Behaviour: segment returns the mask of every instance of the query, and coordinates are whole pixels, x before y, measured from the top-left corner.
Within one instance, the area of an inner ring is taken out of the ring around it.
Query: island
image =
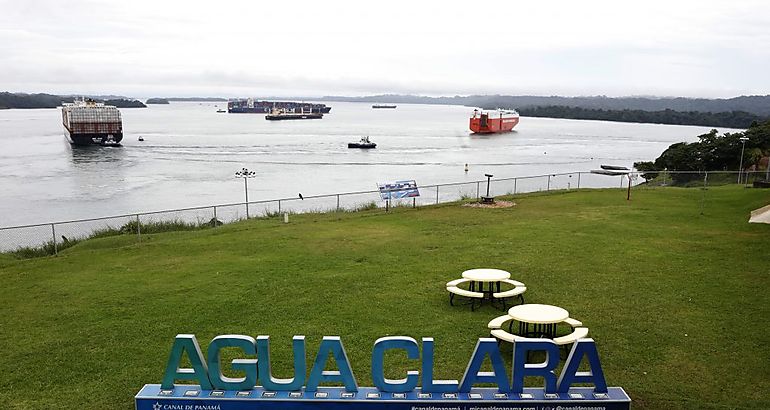
[[[65,103],[71,103],[77,99],[81,99],[81,96],[66,95],[34,94],[0,92],[0,107],[7,109],[55,108],[60,106]],[[84,96],[98,102],[102,102],[106,105],[112,105],[119,108],[146,108],[146,105],[139,101],[134,99],[120,96],[101,96]]]
[[[118,108],[146,108],[146,105],[140,101],[132,99],[126,99],[123,98],[119,99],[110,99],[102,101],[106,105],[114,106]]]
[[[150,98],[146,100],[146,104],[168,104],[170,103],[168,99],[164,98],[159,98],[155,97],[157,98]]]

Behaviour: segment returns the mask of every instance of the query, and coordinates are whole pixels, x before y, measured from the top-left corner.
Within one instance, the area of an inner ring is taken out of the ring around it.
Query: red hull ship
[[[478,110],[474,110],[474,114],[470,119],[470,130],[476,133],[492,133],[509,132],[519,123],[519,114],[514,111],[501,111],[495,115]]]

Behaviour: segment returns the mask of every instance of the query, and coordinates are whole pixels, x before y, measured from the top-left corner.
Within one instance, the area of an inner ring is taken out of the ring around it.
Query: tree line
[[[743,132],[719,134],[717,130],[713,129],[709,132],[698,136],[699,141],[691,143],[682,142],[671,145],[654,161],[635,162],[634,166],[638,171],[642,171],[642,177],[648,180],[655,178],[663,170],[690,171],[737,171],[765,170],[770,164],[770,119],[761,123],[755,121]],[[685,183],[699,176],[691,174],[671,174],[674,183]]]
[[[670,97],[619,97],[595,96],[566,97],[560,96],[504,95],[481,95],[433,97],[410,95],[387,94],[359,97],[328,96],[320,100],[333,101],[394,103],[437,104],[462,105],[472,107],[516,107],[520,109],[531,107],[562,106],[601,110],[631,110],[654,111],[671,110],[683,112],[693,111],[717,113],[721,112],[742,111],[761,116],[770,117],[770,95],[761,95],[743,96],[721,99]],[[311,97],[304,97],[302,99],[314,99]]]
[[[570,119],[593,120],[613,121],[639,123],[651,123],[681,125],[690,125],[711,126],[733,128],[746,128],[756,121],[761,121],[766,119],[757,115],[742,111],[717,112],[717,113],[693,111],[680,112],[669,109],[657,111],[629,110],[630,109],[618,110],[590,109],[586,108],[562,106],[538,106],[536,107],[526,107],[518,110],[521,115],[531,117],[565,118]]]
[[[18,93],[0,92],[0,109],[9,109],[13,108],[24,109],[49,108],[55,108],[60,106],[64,103],[71,103],[81,97],[77,96],[67,96],[47,94],[42,93],[38,94],[28,94]],[[106,98],[91,97],[91,99],[98,102],[102,102],[106,105],[112,105],[121,108],[145,108],[146,106],[141,102],[137,100],[123,97],[113,96]]]

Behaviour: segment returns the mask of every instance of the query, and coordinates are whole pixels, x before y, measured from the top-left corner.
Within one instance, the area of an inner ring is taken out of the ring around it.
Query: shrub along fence
[[[207,229],[246,219],[247,214],[253,218],[275,217],[287,213],[332,212],[352,212],[386,207],[386,203],[380,199],[379,191],[371,190],[254,201],[119,215],[75,220],[5,227],[0,228],[0,252],[9,253],[21,258],[52,255],[85,239],[121,235],[134,235],[139,242],[143,235],[162,232]],[[647,186],[666,186],[671,185],[704,187],[739,182],[747,184],[765,177],[764,172],[703,171],[664,171],[633,172],[629,175],[603,175],[584,171],[519,177],[493,178],[487,188],[487,180],[427,185],[419,185],[419,198],[391,200],[388,206],[425,206],[467,199],[477,199],[486,194],[488,187],[490,196],[513,195],[527,193],[590,188],[629,188],[642,184],[648,177]]]

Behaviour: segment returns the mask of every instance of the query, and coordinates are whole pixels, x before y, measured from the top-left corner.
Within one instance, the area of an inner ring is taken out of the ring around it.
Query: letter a
[[[174,380],[188,380],[197,381],[203,390],[209,390],[212,388],[208,376],[208,370],[199,345],[194,335],[190,334],[178,334],[175,339],[169,358],[161,385],[162,389],[174,389]],[[186,351],[193,368],[179,368],[183,355]]]
[[[598,393],[607,393],[607,388],[606,383],[596,347],[593,339],[588,338],[578,340],[574,343],[573,347],[566,361],[565,365],[558,382],[558,392],[562,393],[567,392],[572,384],[579,383],[591,383],[595,386],[594,391]],[[577,371],[584,356],[588,359],[590,371],[582,372]]]

